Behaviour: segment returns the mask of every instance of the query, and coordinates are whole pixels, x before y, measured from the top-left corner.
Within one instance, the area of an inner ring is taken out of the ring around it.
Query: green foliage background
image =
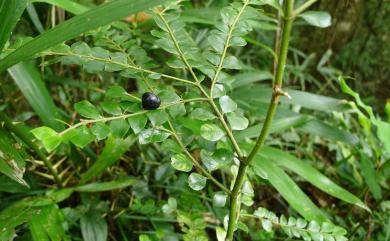
[[[295,9],[310,2],[310,9],[295,16],[282,89],[272,84],[278,71],[276,58],[281,55],[275,42],[288,21],[280,15],[288,13],[278,1],[268,0],[233,1],[221,0],[192,1],[128,0],[99,1],[89,0],[68,1],[60,0],[0,0],[0,240],[32,240],[36,241],[85,240],[91,241],[122,240],[154,241],[159,240],[225,240],[226,232],[234,231],[234,240],[390,240],[390,203],[389,199],[390,151],[389,14],[389,5],[386,0],[349,1],[295,1]],[[147,91],[156,93],[163,101],[159,110],[143,110],[140,103],[142,94]],[[263,127],[270,129],[264,146],[252,156],[252,149]],[[274,100],[280,97],[274,119],[268,123],[270,99]],[[241,181],[238,196],[234,196],[234,184]],[[237,215],[238,221],[229,224],[228,215]],[[254,158],[246,167],[247,156]]]

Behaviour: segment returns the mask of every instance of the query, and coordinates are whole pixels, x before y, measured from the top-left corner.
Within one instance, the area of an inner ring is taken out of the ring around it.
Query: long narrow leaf
[[[60,116],[56,107],[45,85],[40,76],[40,74],[36,68],[32,64],[28,63],[20,63],[8,69],[9,74],[10,74],[28,102],[40,118],[44,124],[53,128],[53,129],[60,130],[62,129],[62,124],[58,120]]]
[[[89,10],[90,8],[71,0],[30,0],[31,3],[41,2],[43,3],[47,3],[61,8],[67,11],[76,15],[82,14],[83,13]]]
[[[0,21],[1,25],[0,30],[0,54],[5,44],[9,38],[13,29],[27,5],[27,0],[0,0]]]
[[[279,167],[271,160],[261,155],[257,155],[252,163],[253,168],[255,173],[261,177],[267,179],[271,184],[283,197],[291,206],[307,220],[314,220],[321,223],[324,222],[329,221],[325,214],[313,203],[310,199],[289,176]]]
[[[143,10],[148,9],[164,2],[164,0],[117,0],[112,2],[105,4],[86,12],[60,24],[54,28],[47,31],[25,44],[10,54],[0,61],[0,72],[22,61],[29,59],[36,54],[48,48],[74,38],[87,31],[94,29]]]
[[[25,166],[25,162],[23,158],[20,154],[23,150],[17,150],[14,146],[15,144],[12,137],[7,133],[4,129],[0,128],[0,172],[19,183],[25,186],[29,185],[24,181],[23,177]]]
[[[360,199],[351,193],[341,187],[335,183],[316,169],[305,162],[292,156],[287,153],[277,149],[269,147],[264,147],[261,152],[261,154],[266,156],[278,165],[288,169],[292,171],[300,176],[309,182],[316,187],[328,194],[339,199],[352,204],[358,206],[367,210],[369,209]]]
[[[299,130],[305,133],[306,133],[324,138],[328,140],[337,141],[343,142],[350,145],[354,145],[358,144],[359,140],[357,136],[348,132],[324,123],[318,120],[311,120],[298,127]]]

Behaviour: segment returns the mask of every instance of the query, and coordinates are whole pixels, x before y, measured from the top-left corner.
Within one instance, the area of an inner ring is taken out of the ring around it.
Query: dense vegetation
[[[341,1],[293,0],[216,0],[200,1],[170,0],[120,0],[104,1],[82,0],[0,0],[0,241],[50,241],[73,240],[98,241],[113,240],[168,241],[298,240],[334,241],[355,240],[390,241],[390,203],[389,199],[390,155],[390,126],[389,77],[388,40],[389,6],[383,1],[351,1]]]

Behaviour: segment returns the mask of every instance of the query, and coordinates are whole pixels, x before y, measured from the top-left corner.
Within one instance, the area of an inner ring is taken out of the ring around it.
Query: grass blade
[[[129,148],[135,141],[136,139],[133,135],[125,139],[115,138],[110,136],[107,140],[104,148],[102,152],[95,163],[88,170],[88,171],[83,174],[81,179],[81,183],[84,183],[103,172],[108,167],[112,165],[117,162],[120,158]]]
[[[319,189],[332,196],[349,203],[356,205],[369,211],[369,208],[357,197],[351,193],[341,187],[335,183],[316,169],[310,165],[303,161],[292,156],[287,153],[274,148],[268,147],[264,147],[261,154],[266,156],[278,165],[288,169],[292,171],[300,176],[306,180]]]
[[[38,71],[32,64],[28,63],[20,63],[8,69],[9,74],[10,74],[21,91],[31,106],[40,118],[43,123],[48,126],[58,131],[62,129],[63,125],[56,119],[60,119],[60,116],[56,107],[49,93],[42,80]]]
[[[369,189],[373,196],[376,200],[380,200],[382,197],[381,188],[377,178],[378,176],[376,172],[374,164],[371,161],[365,154],[361,154],[360,163],[360,167],[362,174]]]
[[[332,126],[326,124],[318,120],[314,119],[298,127],[298,130],[310,134],[314,136],[318,136],[332,141],[338,141],[343,142],[350,145],[354,145],[358,144],[359,140],[357,136],[348,132]]]
[[[0,0],[0,21],[1,25],[0,32],[0,54],[5,44],[9,38],[13,29],[27,5],[27,0]]]
[[[67,11],[76,15],[82,14],[83,13],[89,10],[90,8],[73,1],[69,0],[32,0],[29,2],[34,3],[40,2],[43,3],[47,3],[61,8]]]
[[[36,54],[46,49],[76,37],[85,32],[110,23],[136,13],[140,11],[148,9],[164,2],[164,0],[118,0],[102,5],[86,12],[60,24],[54,28],[47,31],[25,44],[10,54],[0,61],[0,72],[20,62],[29,59]]]
[[[307,220],[314,220],[320,223],[324,222],[329,221],[325,214],[313,203],[310,199],[289,176],[279,167],[271,160],[267,158],[262,155],[257,155],[254,160],[252,166],[256,174],[263,178],[267,179],[271,184],[295,210],[303,216]]]

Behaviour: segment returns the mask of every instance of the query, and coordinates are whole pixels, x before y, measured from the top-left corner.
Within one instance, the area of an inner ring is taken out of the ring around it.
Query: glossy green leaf
[[[94,124],[93,125],[91,128],[91,132],[96,136],[97,140],[101,140],[106,139],[110,132],[110,127],[104,123],[102,122],[98,122]]]
[[[125,119],[118,119],[110,122],[109,126],[112,133],[115,137],[117,137],[121,138],[125,137],[130,128],[130,126],[127,120]]]
[[[109,136],[101,153],[96,161],[86,172],[81,175],[81,182],[84,183],[92,178],[97,176],[111,166],[118,162],[120,158],[125,152],[129,150],[130,146],[133,145],[136,139],[133,135],[129,135],[126,139],[117,138]]]
[[[119,103],[116,103],[112,101],[103,101],[101,104],[102,109],[107,113],[113,115],[121,115],[122,113],[122,111],[120,107]]]
[[[57,45],[63,42],[74,38],[87,31],[92,30],[128,16],[153,7],[164,2],[163,0],[116,0],[100,6],[86,12],[70,19],[47,31],[30,41],[0,61],[0,72],[18,63],[19,62],[30,58],[36,54],[49,48]]]
[[[81,148],[83,148],[95,139],[95,137],[88,128],[84,125],[76,129],[73,129],[71,134],[70,141],[78,147]]]
[[[88,101],[86,100],[82,100],[84,101],[79,102],[74,105],[74,107],[77,113],[83,117],[93,119],[98,119],[102,117],[101,115],[95,106]]]
[[[185,154],[179,153],[181,154],[176,154],[171,157],[171,164],[175,169],[180,171],[187,172],[191,171],[193,166],[192,162]]]
[[[210,141],[215,141],[213,142],[220,140],[225,134],[221,128],[214,124],[205,124],[201,126],[200,133],[203,138]]]
[[[214,152],[209,152],[203,149],[200,153],[201,159],[204,165],[207,169],[210,172],[218,169],[224,166],[227,166],[232,163],[233,159],[233,154],[230,150],[224,149],[218,149]]]
[[[191,117],[195,119],[204,121],[211,120],[215,119],[216,117],[212,112],[203,108],[197,108],[191,112]]]
[[[168,138],[170,134],[166,132],[161,131],[157,129],[146,129],[139,134],[139,143],[141,144],[145,144],[157,142],[161,142]]]
[[[219,98],[219,103],[223,112],[223,113],[227,113],[235,111],[237,108],[237,104],[228,96],[226,95]]]
[[[318,27],[323,28],[329,27],[331,24],[331,20],[332,20],[331,16],[328,12],[318,11],[307,11],[299,15],[301,17],[308,23],[311,25]]]
[[[56,147],[60,145],[62,141],[62,137],[57,132],[52,129],[48,127],[40,127],[35,129],[34,129],[31,131],[36,138],[41,141],[46,150],[49,152],[53,151]]]
[[[234,56],[229,56],[227,57],[226,57],[223,64],[223,68],[228,69],[241,69],[241,66],[238,59]]]
[[[188,181],[189,185],[193,190],[198,191],[202,190],[206,185],[207,179],[207,178],[199,174],[195,173],[191,173],[189,177],[188,176]]]
[[[123,87],[119,86],[112,86],[110,87],[109,87],[105,94],[106,94],[107,97],[112,98],[121,98],[125,96],[126,96],[127,92],[126,91]]]
[[[137,116],[133,116],[127,119],[129,123],[131,128],[135,134],[137,134],[141,132],[145,127],[147,123],[148,120],[146,116],[144,115],[135,115]]]
[[[227,113],[227,119],[233,131],[234,130],[243,130],[247,128],[249,124],[249,122],[247,118],[242,115],[237,113],[238,112],[229,112],[231,113]]]
[[[165,110],[152,110],[154,111],[149,111],[147,114],[147,116],[152,124],[155,126],[164,124],[168,120],[168,116]]]
[[[226,194],[221,192],[218,192],[214,194],[213,199],[213,205],[216,207],[224,207],[226,203],[227,199],[227,195]]]
[[[269,159],[276,163],[278,165],[288,169],[292,171],[300,176],[309,182],[316,187],[332,196],[344,201],[358,206],[367,210],[369,210],[367,206],[358,198],[354,195],[341,187],[310,165],[309,164],[290,155],[282,151],[272,148],[268,147],[264,147],[261,152],[261,155],[265,155]]]

